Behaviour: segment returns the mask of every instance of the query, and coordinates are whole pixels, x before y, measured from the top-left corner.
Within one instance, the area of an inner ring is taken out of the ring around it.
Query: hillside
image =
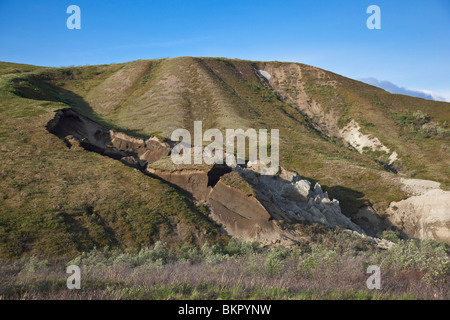
[[[67,148],[67,142],[46,130],[57,110],[68,109],[108,130],[124,134],[129,139],[147,139],[155,136],[165,142],[176,128],[192,129],[194,121],[203,121],[203,129],[250,128],[280,129],[280,165],[314,184],[318,182],[331,199],[337,199],[343,214],[365,229],[368,234],[378,235],[385,226],[384,219],[388,213],[394,216],[392,203],[401,201],[416,194],[405,187],[404,178],[426,179],[438,182],[437,188],[449,190],[450,104],[388,93],[381,89],[314,67],[296,63],[243,61],[218,58],[183,58],[143,60],[120,64],[59,68],[50,68],[4,63],[0,63],[0,143],[1,147],[0,188],[0,257],[16,257],[24,254],[71,255],[97,247],[146,247],[161,239],[173,246],[187,242],[201,246],[205,241],[226,243],[228,238],[209,211],[212,205],[190,198],[175,181],[145,175],[142,171],[78,146]],[[447,192],[442,196],[448,201]],[[448,233],[438,239],[446,239]]]

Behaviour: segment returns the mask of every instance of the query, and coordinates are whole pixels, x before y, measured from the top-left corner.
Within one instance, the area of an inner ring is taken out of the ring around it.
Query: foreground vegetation
[[[282,248],[263,249],[256,243],[240,243],[233,240],[223,247],[206,244],[201,249],[188,245],[175,249],[169,249],[160,241],[152,247],[139,250],[95,250],[84,253],[74,259],[50,260],[34,257],[13,261],[0,261],[0,298],[6,299],[300,299],[449,299],[450,266],[448,245],[431,241],[400,240],[394,234],[386,234],[398,244],[390,250],[381,250],[354,236],[338,230],[329,230],[321,235],[322,241],[310,246],[304,245],[288,249]],[[67,290],[66,281],[68,276],[65,272],[68,265],[78,265],[81,269],[81,290]],[[368,265],[378,265],[381,269],[381,290],[369,290],[365,284],[369,276],[366,272]]]

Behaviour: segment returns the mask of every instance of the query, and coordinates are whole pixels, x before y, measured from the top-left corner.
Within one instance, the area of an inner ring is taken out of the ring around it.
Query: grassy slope
[[[165,216],[180,216],[177,206],[182,206],[185,213],[202,221],[197,210],[190,207],[182,197],[174,201],[170,188],[114,161],[80,150],[67,150],[62,142],[47,133],[43,127],[52,116],[55,109],[69,106],[107,127],[138,136],[160,135],[167,138],[176,127],[191,128],[194,120],[202,120],[204,128],[280,128],[281,149],[281,164],[300,173],[304,177],[321,183],[331,196],[340,200],[344,213],[352,214],[362,205],[371,203],[381,210],[391,202],[405,197],[398,183],[373,160],[380,155],[362,155],[345,147],[342,143],[321,136],[308,127],[309,120],[293,105],[281,100],[275,92],[261,82],[254,71],[267,63],[212,58],[196,58],[184,57],[175,59],[141,60],[123,64],[61,68],[45,68],[5,63],[0,64],[0,75],[2,83],[1,120],[2,157],[2,213],[2,243],[17,243],[18,252],[29,249],[23,244],[36,242],[39,236],[53,229],[58,230],[57,238],[61,240],[66,229],[74,225],[81,225],[80,229],[68,231],[72,236],[84,240],[70,246],[68,252],[83,243],[87,246],[107,244],[104,239],[132,245],[150,241],[148,235],[158,236],[156,231],[141,234],[140,223],[147,223],[151,230],[159,230],[159,222],[149,221],[154,218],[164,224],[174,226],[166,220]],[[402,162],[397,166],[411,176],[437,180],[448,186],[448,138],[421,135],[407,120],[413,112],[420,109],[443,127],[450,118],[448,104],[391,94],[380,89],[322,70],[323,78],[317,78],[318,68],[301,65],[305,90],[328,111],[332,109],[340,115],[338,122],[341,126],[351,117],[363,124],[362,132],[374,134],[386,145],[399,153]],[[119,212],[131,207],[136,209],[134,227],[120,218]],[[103,224],[118,223],[114,225],[95,227],[89,220],[91,209],[103,216]],[[31,237],[26,232],[9,239],[10,229],[26,230],[32,228]],[[272,67],[283,68],[283,63],[272,62]],[[50,212],[56,212],[46,220],[41,217]],[[97,237],[90,236],[90,230],[98,230]],[[74,224],[75,217],[81,213],[80,223]],[[41,227],[55,219],[63,221]],[[330,81],[335,82],[335,88],[326,84]],[[206,220],[203,227],[211,228]],[[114,236],[107,233],[115,230]]]
[[[341,99],[343,107],[337,109],[342,116],[341,123],[351,118],[356,119],[362,126],[362,132],[372,134],[377,137],[387,146],[398,153],[400,160],[393,164],[402,172],[411,177],[435,180],[441,182],[444,188],[448,188],[450,182],[449,159],[449,138],[448,124],[450,120],[450,107],[448,103],[428,100],[401,95],[391,94],[381,89],[331,73],[327,73],[326,81],[336,81],[337,87],[335,91],[323,89],[320,92],[321,85],[317,79],[309,77],[308,86],[314,93],[314,97],[326,105],[332,95],[336,95]],[[444,131],[445,135],[423,132],[413,116],[419,110],[431,118],[427,122],[436,124]]]
[[[148,246],[160,239],[175,246],[184,243],[201,244],[205,241],[225,241],[215,225],[204,216],[204,208],[197,208],[172,188],[158,180],[143,175],[138,171],[111,159],[80,149],[67,149],[64,142],[46,131],[45,125],[54,115],[53,111],[67,106],[60,102],[32,100],[17,97],[3,87],[0,93],[0,182],[0,257],[17,257],[23,254],[37,254],[48,256],[72,255],[97,247],[135,247]],[[8,80],[3,77],[0,81],[4,84]]]
[[[32,65],[21,64],[6,62],[1,62],[0,60],[0,76],[6,75],[9,74],[18,74],[28,72],[36,71],[45,69],[45,67],[36,66]]]

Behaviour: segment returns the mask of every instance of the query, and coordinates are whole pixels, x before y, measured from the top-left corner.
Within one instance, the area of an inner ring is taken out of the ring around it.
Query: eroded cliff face
[[[129,136],[122,133],[113,131],[110,131],[111,146],[116,149],[130,154],[134,154],[140,161],[144,161],[148,163],[151,163],[161,158],[161,157],[169,155],[170,151],[170,146],[167,144],[161,141],[156,137],[152,137],[146,140],[142,139],[137,139]]]
[[[168,156],[171,150],[170,145],[154,137],[147,139],[135,138],[122,133],[107,129],[70,109],[64,109],[57,111],[54,119],[47,124],[48,131],[63,139],[69,147],[81,147],[121,161],[126,164],[138,168],[144,173],[157,177],[180,188],[195,200],[203,202],[210,208],[210,218],[219,223],[229,235],[248,241],[256,240],[264,244],[273,244],[277,243],[290,244],[297,242],[295,233],[282,229],[280,221],[294,222],[299,221],[308,221],[321,223],[330,226],[339,226],[363,234],[362,230],[341,213],[337,200],[330,200],[317,184],[312,190],[309,181],[300,178],[297,173],[281,169],[277,176],[264,176],[259,173],[261,167],[256,164],[230,167],[226,165],[174,166]]]
[[[385,169],[394,173],[398,173],[392,164],[399,159],[397,151],[392,150],[382,143],[379,138],[372,134],[364,133],[365,129],[362,129],[360,124],[353,118],[347,119],[344,126],[340,125],[339,121],[342,112],[335,108],[329,108],[311,95],[311,89],[307,87],[308,77],[312,77],[317,80],[323,90],[335,91],[335,96],[328,99],[337,99],[338,95],[338,88],[336,80],[330,80],[323,70],[310,66],[293,63],[273,64],[275,63],[260,63],[259,65],[262,69],[256,70],[261,82],[268,86],[284,101],[288,102],[309,119],[308,125],[313,128],[322,135],[327,137],[332,140],[339,141],[345,145],[353,148],[361,154],[369,154],[374,153],[387,154],[382,156],[377,156],[377,162],[384,165]]]
[[[147,168],[147,172],[183,189],[193,196],[196,199],[202,201],[207,201],[210,191],[212,187],[208,185],[208,172],[201,170],[189,170],[170,171],[158,169],[151,168]]]
[[[260,175],[252,169],[253,164],[250,164],[249,168],[239,169],[246,178],[253,183],[261,194],[261,199],[269,199],[281,213],[283,217],[290,220],[307,221],[321,223],[331,227],[338,226],[345,229],[349,229],[357,232],[363,234],[363,230],[342,213],[339,205],[339,201],[335,199],[330,199],[327,192],[323,192],[321,187],[317,182],[312,189],[310,181],[303,179],[295,172],[289,171],[280,167],[279,173],[275,176]]]
[[[147,164],[155,161],[170,154],[170,146],[156,137],[152,137],[146,140],[132,137],[122,133],[107,129],[93,121],[79,114],[71,109],[63,109],[57,111],[55,117],[47,125],[47,130],[65,141],[69,148],[77,144],[84,148],[121,161],[124,163],[137,168],[145,168]]]
[[[230,167],[226,165],[176,166],[170,160],[171,144],[154,137],[147,139],[134,138],[123,133],[108,130],[91,120],[70,109],[64,109],[57,112],[54,119],[47,124],[48,131],[63,139],[69,147],[79,146],[84,148],[121,161],[126,164],[139,169],[146,174],[154,176],[180,188],[194,200],[202,202],[209,207],[211,219],[221,224],[228,235],[248,241],[258,241],[265,245],[276,244],[287,245],[298,242],[299,235],[282,227],[282,222],[296,222],[305,221],[321,223],[330,227],[338,226],[365,237],[365,231],[342,213],[338,201],[329,197],[319,184],[312,186],[308,180],[302,178],[295,172],[286,170],[281,167],[275,176],[260,175],[261,164],[249,162],[245,165]],[[391,221],[401,226],[413,237],[433,238],[448,241],[448,218],[444,218],[448,212],[448,193],[442,193],[425,198],[431,201],[424,203],[420,212],[412,210],[411,200],[417,209],[416,199],[408,199],[396,204],[391,205]],[[444,203],[435,207],[436,201]],[[377,243],[376,238],[370,238]],[[439,211],[436,215],[435,209]]]
[[[440,189],[440,184],[433,181],[422,180],[418,179],[402,179],[404,190],[408,192],[411,196],[404,200],[391,203],[387,211],[389,220],[408,236],[412,238],[425,239],[431,239],[450,243],[450,191],[445,191]]]
[[[260,175],[257,168],[251,164],[247,167],[235,166],[232,172],[224,175],[216,186],[211,191],[208,203],[211,208],[214,219],[222,224],[229,234],[247,241],[255,240],[267,244],[280,244],[287,245],[298,242],[299,236],[296,232],[282,227],[282,222],[296,222],[305,221],[321,223],[330,227],[338,226],[365,237],[364,231],[341,213],[338,201],[329,199],[317,183],[312,190],[309,181],[300,178],[297,173],[286,170],[280,167],[277,175],[273,176]]]
[[[254,195],[249,195],[244,191],[219,181],[216,186],[212,189],[208,203],[211,207],[212,211],[212,218],[223,225],[226,231],[231,235],[247,241],[257,241],[265,244],[276,243],[290,238],[284,234],[282,229],[276,221],[272,220],[272,216]],[[294,241],[292,235],[291,237],[292,244]]]
[[[296,63],[286,63],[281,66],[277,66],[272,63],[262,63],[261,66],[264,70],[259,70],[260,75],[265,78],[267,82],[283,99],[292,103],[303,113],[314,121],[310,124],[317,130],[332,138],[340,138],[338,123],[339,115],[333,110],[325,111],[318,101],[311,98],[307,93],[304,84],[302,68],[308,68],[310,72],[314,72],[318,78],[324,78],[324,72],[320,69],[304,65],[304,67]],[[328,82],[325,84],[334,86],[334,82]]]

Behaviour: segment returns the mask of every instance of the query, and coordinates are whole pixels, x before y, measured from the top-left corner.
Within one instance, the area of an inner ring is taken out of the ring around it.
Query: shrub
[[[429,121],[431,119],[429,115],[423,113],[422,111],[418,110],[412,114],[412,115],[415,120],[419,123],[425,123]]]
[[[309,254],[306,254],[306,257],[299,263],[297,267],[296,274],[299,276],[305,276],[308,278],[312,278],[313,276],[313,272],[320,264],[315,252],[314,251]]]
[[[431,299],[448,299],[449,261],[449,245],[432,241],[399,240],[396,246],[388,250],[373,250],[359,251],[354,245],[355,239],[346,233],[328,230],[337,244],[329,242],[316,244],[311,248],[286,248],[276,247],[262,250],[252,243],[233,241],[229,246],[223,247],[206,244],[200,249],[189,245],[170,251],[163,243],[158,242],[151,248],[144,248],[138,251],[109,249],[86,252],[68,263],[82,266],[83,291],[68,293],[65,283],[67,276],[64,268],[66,260],[47,262],[34,257],[13,262],[0,261],[0,295],[7,299],[28,298],[64,299],[77,297],[91,299],[271,299],[397,299],[408,298]],[[383,290],[375,292],[365,290],[366,268],[374,263],[382,268],[382,280]],[[385,237],[397,235],[386,232]]]
[[[271,277],[280,276],[282,271],[284,268],[284,264],[283,260],[278,257],[276,256],[278,255],[273,255],[269,254],[267,257],[264,265],[266,274]]]
[[[146,248],[141,249],[137,255],[133,255],[130,257],[130,261],[134,266],[138,266],[144,264],[148,262],[152,263],[165,264],[169,257],[169,251],[161,241],[157,241],[152,249]]]
[[[257,253],[261,252],[261,245],[257,242],[256,241],[250,242],[241,242],[237,240],[234,238],[232,238],[227,245],[224,250],[227,255],[233,256],[237,255],[246,256]]]
[[[206,243],[202,246],[201,250],[202,260],[208,263],[216,263],[221,261],[225,259],[230,256],[224,254],[219,245],[212,245],[212,246],[207,243]]]
[[[437,127],[437,135],[444,138],[448,136],[450,136],[450,130],[440,127]]]
[[[200,253],[199,250],[191,245],[185,244],[176,252],[176,255],[180,261],[186,262],[193,263],[201,261],[202,258]]]
[[[47,266],[48,266],[48,262],[49,261],[45,260],[40,261],[37,257],[33,256],[29,258],[23,266],[20,272],[20,273],[24,274],[29,273],[34,273],[40,270],[41,270]]]
[[[398,243],[401,241],[401,237],[400,233],[392,230],[386,230],[381,234],[380,238],[383,239],[396,243]],[[394,205],[394,210],[396,210],[395,207]]]
[[[444,244],[441,244],[431,240],[426,240],[421,243],[416,240],[401,241],[398,245],[387,251],[380,262],[380,267],[388,270],[392,270],[397,273],[410,270],[423,271],[424,272],[424,279],[431,284],[436,282],[441,278],[448,276],[450,269],[450,263],[448,249]]]

